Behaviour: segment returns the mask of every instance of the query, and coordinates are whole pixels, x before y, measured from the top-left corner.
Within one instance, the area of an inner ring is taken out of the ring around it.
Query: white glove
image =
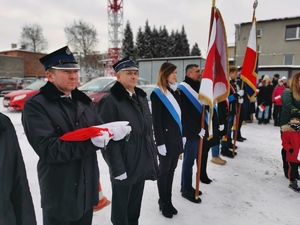
[[[92,143],[96,146],[100,148],[104,148],[108,143],[110,139],[109,134],[108,132],[102,131],[102,136],[98,136],[90,138]]]
[[[182,137],[183,147],[184,149],[186,141],[186,137]]]
[[[220,124],[218,129],[220,130],[218,131],[223,131],[224,129],[224,124],[221,125]]]
[[[243,104],[244,99],[243,98],[239,98],[238,101],[239,104]]]
[[[116,177],[114,178],[117,180],[123,180],[127,179],[127,173],[126,172],[124,173],[123,174]]]
[[[205,129],[202,128],[199,134],[198,134],[203,140],[204,135],[205,137],[205,131],[206,133]]]
[[[236,93],[240,96],[243,96],[244,94],[244,90],[240,90]]]
[[[112,139],[115,141],[118,141],[122,139],[132,131],[131,126],[128,125],[126,126],[110,127],[109,130],[113,135]]]
[[[161,145],[157,147],[159,154],[163,156],[166,156],[167,150],[166,151],[166,146],[165,145]]]

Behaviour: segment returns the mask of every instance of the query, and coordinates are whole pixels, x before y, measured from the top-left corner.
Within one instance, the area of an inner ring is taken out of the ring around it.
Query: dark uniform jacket
[[[96,112],[90,98],[76,88],[72,93],[72,99],[77,103],[68,102],[66,98],[61,98],[64,93],[60,92],[52,83],[48,82],[45,86],[41,88],[40,92],[27,100],[25,104],[22,116],[22,121],[27,139],[39,157],[37,168],[41,194],[41,205],[47,216],[66,221],[77,220],[82,217],[85,213],[98,203],[98,190],[99,172],[96,152],[99,148],[93,145],[90,140],[74,142],[62,141],[59,138],[65,133],[79,129],[101,124],[100,118]]]
[[[138,102],[130,96],[128,92],[121,83],[116,82],[111,89],[111,93],[104,96],[100,101],[98,105],[98,111],[104,122],[123,121],[128,121],[132,129],[130,136],[119,141],[110,141],[107,146],[102,152],[103,156],[109,167],[112,182],[121,185],[129,185],[147,179],[153,180],[157,179],[158,172],[157,155],[157,151],[153,139],[152,120],[145,92],[135,86],[135,93],[137,94]],[[127,179],[121,181],[114,178],[127,172]]]
[[[36,225],[36,219],[31,194],[29,189],[25,167],[21,151],[19,145],[15,130],[9,118],[0,113],[0,191],[0,225]]]
[[[201,119],[202,115],[184,93],[183,91],[180,91],[181,101],[182,120],[183,130],[184,136],[185,136],[187,140],[199,140],[199,134],[201,130]],[[200,86],[200,82],[193,81],[192,79],[186,76],[184,80],[184,82],[185,82],[190,85],[192,89],[194,89],[198,94]],[[205,124],[206,128],[205,130],[207,130],[207,126]],[[207,137],[207,133],[206,131],[206,135]]]
[[[155,92],[152,92],[151,95],[152,111],[154,131],[156,144],[158,146],[165,145],[167,151],[167,155],[178,156],[183,152],[183,148],[182,135],[178,124],[173,117],[167,108]],[[178,90],[174,91],[168,88],[169,92],[174,96],[180,107],[180,96]]]

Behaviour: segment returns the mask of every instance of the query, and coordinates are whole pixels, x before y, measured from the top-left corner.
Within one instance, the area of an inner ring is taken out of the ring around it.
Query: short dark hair
[[[195,64],[188,64],[186,67],[185,71],[186,75],[188,71],[194,67],[199,67],[199,65]]]
[[[279,78],[281,76],[278,74],[274,74],[274,77]]]

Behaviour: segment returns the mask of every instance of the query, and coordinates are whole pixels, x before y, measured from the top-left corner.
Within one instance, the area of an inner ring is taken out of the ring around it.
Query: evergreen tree
[[[176,56],[175,55],[176,48],[175,43],[175,34],[174,30],[172,30],[170,35],[168,39],[168,52],[167,56],[170,57]]]
[[[181,44],[181,56],[189,56],[190,54],[190,47],[188,42],[187,37],[184,26],[182,26],[182,29],[180,34],[181,36],[180,40]]]
[[[145,50],[145,45],[144,34],[141,27],[139,27],[138,30],[136,40],[136,58],[145,58],[145,54],[144,56]]]
[[[191,53],[190,55],[193,56],[202,56],[201,51],[199,48],[197,43],[196,42],[192,48]]]
[[[174,36],[174,43],[175,41],[173,52],[173,56],[177,57],[182,56],[184,56],[183,51],[183,45],[181,37],[182,37],[180,33],[179,33],[177,29]]]
[[[152,30],[150,42],[152,44],[150,45],[151,53],[152,57],[155,58],[159,57],[160,47],[161,49],[161,44],[159,40],[159,35],[158,31],[155,26],[154,26],[153,30]]]
[[[126,26],[124,32],[124,37],[122,41],[122,52],[123,56],[132,56],[135,60],[135,52],[133,39],[133,35],[131,27],[129,21],[127,21]]]
[[[167,57],[169,54],[168,42],[169,36],[168,32],[165,26],[162,29],[160,26],[159,35],[159,46],[160,46],[159,48],[158,57]]]
[[[148,20],[146,20],[146,22],[144,30],[144,36],[145,50],[144,54],[145,58],[152,58],[152,52],[151,48],[152,48],[151,44],[151,40],[152,34],[151,29],[148,23]]]

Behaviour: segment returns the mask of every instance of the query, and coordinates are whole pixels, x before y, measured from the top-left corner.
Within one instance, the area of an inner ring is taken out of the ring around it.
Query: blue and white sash
[[[181,110],[179,105],[178,103],[172,94],[167,90],[167,92],[165,95],[162,91],[162,90],[157,87],[155,88],[154,88],[153,92],[156,93],[159,98],[166,107],[178,125],[181,133],[182,135],[181,113]]]
[[[198,111],[202,114],[202,105],[200,101],[198,99],[198,94],[190,85],[185,82],[181,82],[178,86],[179,89],[184,92],[184,93],[187,97],[192,103]]]

